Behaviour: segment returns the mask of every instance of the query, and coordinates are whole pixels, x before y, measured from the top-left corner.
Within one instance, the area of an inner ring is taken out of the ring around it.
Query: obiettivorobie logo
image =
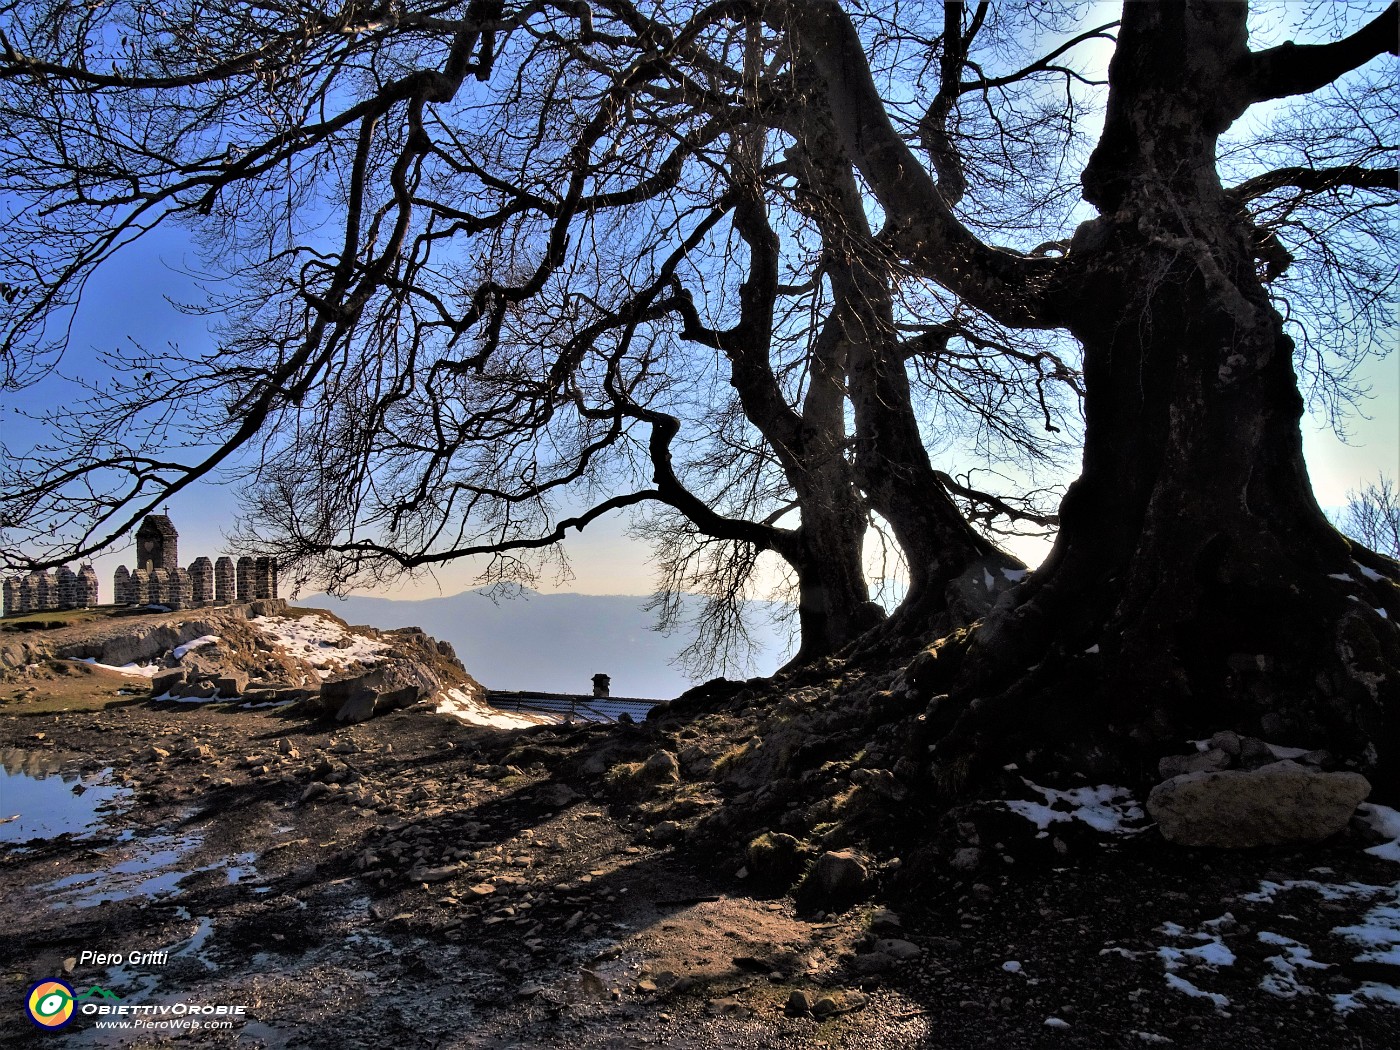
[[[95,984],[80,994],[66,981],[56,978],[47,978],[30,986],[26,998],[26,1012],[32,1023],[43,1029],[54,1031],[67,1027],[78,1014],[97,1018],[98,1027],[184,1030],[230,1028],[235,1020],[241,1021],[247,1018],[247,1006],[241,1005],[182,1002],[153,1004],[134,1004],[121,1002],[121,995]]]
[[[116,1000],[120,998],[117,994],[98,986],[92,986],[80,995],[65,981],[55,978],[48,978],[31,985],[26,998],[27,1015],[33,1024],[45,1030],[57,1030],[67,1027],[72,1021],[77,1011],[77,1002],[93,998]]]

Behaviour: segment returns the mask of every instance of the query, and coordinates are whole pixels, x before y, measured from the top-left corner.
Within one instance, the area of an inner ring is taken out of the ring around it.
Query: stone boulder
[[[183,695],[180,691],[186,683],[186,673],[184,669],[174,669],[153,676],[151,682],[151,694],[154,698],[169,695]]]
[[[796,896],[799,908],[804,911],[821,910],[838,912],[846,910],[864,896],[869,887],[869,868],[855,852],[848,850],[837,850],[822,854],[800,884]]]
[[[340,706],[335,715],[335,721],[350,724],[366,721],[375,715],[377,695],[372,689],[363,688],[352,692]]]
[[[349,723],[357,722],[414,704],[433,695],[443,688],[442,680],[428,667],[413,660],[391,659],[367,672],[323,682],[320,692],[320,704],[323,714],[333,713],[337,721]]]
[[[1166,841],[1187,847],[1242,848],[1318,842],[1344,829],[1357,807],[1371,791],[1370,783],[1358,773],[1321,773],[1290,761],[1279,761],[1254,770],[1205,771],[1180,774],[1155,786],[1146,806]]]
[[[216,695],[223,698],[235,698],[241,696],[247,688],[249,678],[247,674],[236,670],[227,675],[215,679],[214,683],[216,690]]]

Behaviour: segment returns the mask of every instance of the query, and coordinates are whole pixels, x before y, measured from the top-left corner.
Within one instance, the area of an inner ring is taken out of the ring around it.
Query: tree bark
[[[1059,540],[1041,570],[984,623],[945,682],[954,697],[934,719],[935,763],[957,768],[954,780],[1032,752],[1051,765],[1149,778],[1157,756],[1186,739],[1226,728],[1301,747],[1322,748],[1391,789],[1400,785],[1400,566],[1352,544],[1332,528],[1314,499],[1303,457],[1299,421],[1304,410],[1292,364],[1293,346],[1254,269],[1249,216],[1222,190],[1214,164],[1215,137],[1238,115],[1236,71],[1247,68],[1243,4],[1128,4],[1110,77],[1110,101],[1104,135],[1084,175],[1085,195],[1104,215],[1078,230],[1055,290],[1066,325],[1084,345],[1086,435],[1082,475],[1063,500]]]
[[[819,336],[819,346],[840,346],[854,426],[855,477],[870,507],[888,522],[906,560],[910,587],[904,600],[870,645],[884,645],[898,637],[948,633],[985,615],[999,595],[1019,579],[1023,563],[1002,551],[972,528],[947,493],[928,457],[914,407],[901,340],[895,324],[891,268],[877,247],[850,161],[840,151],[802,144],[787,152],[802,187],[801,199],[819,227],[824,245],[823,270],[831,285],[833,305]],[[831,143],[838,139],[829,114],[813,103],[807,107],[797,135],[799,143]],[[808,68],[806,81],[815,85],[819,80]]]

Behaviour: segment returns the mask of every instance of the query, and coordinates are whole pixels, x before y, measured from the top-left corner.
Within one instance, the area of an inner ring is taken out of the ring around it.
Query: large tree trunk
[[[1331,527],[1312,496],[1298,426],[1303,409],[1292,364],[1293,347],[1254,270],[1248,219],[1222,192],[1214,162],[1215,138],[1236,115],[1229,76],[1245,55],[1244,6],[1128,4],[1111,72],[1110,108],[1103,138],[1084,177],[1087,198],[1104,213],[1075,236],[1060,292],[1066,324],[1084,346],[1086,434],[1083,473],[1063,502],[1058,543],[1040,572],[978,630],[957,672],[945,679],[954,696],[933,721],[939,758],[962,775],[1038,748],[1042,761],[1108,770],[1122,756],[1143,776],[1170,743],[1227,728],[1298,746],[1324,748],[1378,781],[1400,785],[1400,573],[1394,563],[1354,546]]]
[[[854,423],[855,477],[871,509],[887,520],[906,561],[910,587],[901,605],[866,646],[886,648],[898,638],[916,638],[953,631],[985,615],[1001,593],[1011,587],[1025,566],[976,532],[949,497],[932,466],[921,435],[896,324],[889,262],[879,253],[850,162],[839,153],[798,147],[788,153],[798,165],[806,203],[821,232],[824,244],[823,269],[832,287],[833,305],[819,336],[817,359],[825,358],[828,345],[839,346]],[[805,111],[805,139],[828,143],[836,137],[829,118],[814,106]]]
[[[862,557],[866,521],[847,476],[844,486],[802,497],[803,522],[786,556],[798,579],[799,649],[784,669],[793,668],[837,652],[884,619],[884,612],[870,598]]]

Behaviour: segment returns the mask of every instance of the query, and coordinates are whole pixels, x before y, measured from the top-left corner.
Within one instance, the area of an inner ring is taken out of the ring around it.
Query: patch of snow
[[[153,677],[163,669],[157,664],[139,664],[133,663],[119,666],[99,663],[95,658],[85,658],[77,661],[97,667],[132,676],[139,676],[149,678]]]
[[[1313,880],[1289,880],[1282,882],[1262,880],[1258,891],[1241,895],[1240,899],[1254,903],[1272,902],[1279,892],[1301,889],[1309,889],[1318,893],[1326,901],[1342,901],[1355,898],[1369,899],[1381,894],[1397,892],[1395,886],[1380,886],[1354,882],[1348,883],[1323,883]]]
[[[1376,608],[1375,611],[1383,618],[1388,619],[1388,614],[1384,608]]]
[[[1023,783],[1045,799],[1044,803],[1022,800],[1004,800],[1003,805],[1036,825],[1044,833],[1052,823],[1079,821],[1102,833],[1111,834],[1133,834],[1141,829],[1128,827],[1127,823],[1143,821],[1144,813],[1129,789],[1111,785],[1102,785],[1063,789],[1046,788],[1023,778]]]
[[[1142,1030],[1132,1030],[1131,1034],[1142,1041],[1151,1044],[1170,1044],[1174,1042],[1171,1038]]]
[[[1205,991],[1174,973],[1169,972],[1165,976],[1168,987],[1192,997],[1206,999],[1212,1002],[1218,1009],[1223,1010],[1230,1005],[1229,999],[1222,994]]]
[[[1221,1011],[1231,1004],[1225,995],[1204,990],[1180,975],[1182,971],[1191,968],[1215,973],[1220,967],[1233,966],[1237,960],[1235,953],[1227,946],[1219,935],[1207,932],[1203,929],[1188,931],[1178,923],[1166,922],[1158,929],[1170,937],[1203,942],[1191,947],[1160,946],[1155,952],[1166,970],[1164,975],[1167,986],[1192,997],[1208,999]],[[1202,925],[1219,927],[1234,923],[1234,917],[1228,912],[1216,919]]]
[[[1029,569],[1011,569],[1003,568],[1001,571],[1003,576],[1010,581],[1018,583],[1024,580],[1029,574]]]
[[[1200,754],[1211,749],[1210,738],[1194,740],[1189,741],[1196,749]]]
[[[1277,998],[1288,999],[1313,993],[1313,989],[1300,981],[1297,974],[1300,969],[1328,969],[1330,965],[1313,960],[1309,948],[1294,939],[1267,931],[1261,931],[1256,936],[1261,943],[1283,948],[1282,954],[1266,957],[1265,962],[1274,972],[1264,976],[1259,983],[1261,989]]]
[[[1367,849],[1365,853],[1382,859],[1400,863],[1400,811],[1385,806],[1369,803],[1363,803],[1358,806],[1357,815],[1375,832],[1390,839],[1390,841]]]
[[[1275,744],[1267,743],[1265,745],[1277,760],[1295,759],[1309,753],[1309,750],[1305,748],[1293,747]]]
[[[1045,1027],[1060,1029],[1066,1029],[1070,1027],[1069,1022],[1057,1017],[1052,1016],[1046,1018],[1043,1023]]]
[[[177,659],[181,659],[189,652],[193,650],[216,644],[222,641],[221,636],[211,634],[194,639],[177,647],[171,653]]]
[[[437,713],[448,715],[468,724],[503,729],[523,728],[541,724],[548,720],[540,716],[533,717],[501,711],[487,704],[472,691],[465,689],[453,688],[440,695]]]
[[[323,680],[353,662],[371,666],[378,662],[381,653],[390,648],[390,644],[350,632],[331,620],[312,615],[298,618],[271,616],[257,617],[250,622],[288,654],[312,665]]]
[[[1359,999],[1363,998],[1393,1006],[1400,1006],[1400,988],[1375,982],[1365,982],[1352,993],[1340,993],[1332,995],[1334,1009],[1341,1013],[1348,1013],[1364,1005]]]
[[[1400,881],[1386,887],[1357,882],[1333,883],[1302,880],[1275,882],[1265,880],[1256,893],[1242,895],[1241,899],[1264,904],[1274,903],[1280,892],[1308,889],[1329,902],[1364,901],[1370,906],[1355,924],[1332,928],[1331,933],[1364,949],[1354,957],[1356,962],[1400,967]],[[1261,943],[1283,949],[1264,960],[1273,972],[1265,975],[1258,984],[1265,992],[1286,1000],[1315,992],[1300,979],[1300,971],[1327,969],[1331,965],[1312,959],[1311,949],[1290,937],[1264,930],[1256,935]],[[1371,1003],[1400,1006],[1400,988],[1382,982],[1365,982],[1351,992],[1330,994],[1335,1011],[1346,1014]],[[1400,816],[1385,807],[1371,805],[1363,807],[1362,817],[1373,826],[1390,834]],[[1276,918],[1294,918],[1280,914]]]
[[[1361,919],[1359,924],[1334,928],[1332,932],[1370,950],[1356,957],[1356,961],[1400,966],[1400,885],[1396,886],[1391,901],[1374,905]]]
[[[1212,969],[1224,966],[1232,966],[1236,961],[1236,957],[1232,950],[1218,938],[1212,938],[1201,945],[1186,949],[1164,946],[1158,948],[1157,952],[1168,972],[1179,970],[1189,966],[1204,966]]]
[[[1202,929],[1214,931],[1227,930],[1234,928],[1238,925],[1237,921],[1231,912],[1227,911],[1222,915],[1214,919],[1205,921],[1201,923]]]
[[[1350,574],[1340,573],[1332,573],[1327,576],[1332,579],[1347,582],[1355,582]]]
[[[984,568],[984,585],[987,590],[991,591],[995,584],[995,580],[991,573]]]
[[[1022,972],[1022,964],[1018,961],[1010,960],[1002,963],[1002,968],[1005,972],[1012,973],[1018,973]]]
[[[1100,651],[1100,645],[1096,642],[1094,645],[1084,650],[1085,654],[1098,654]]]
[[[1354,562],[1362,575],[1369,580],[1374,581],[1380,581],[1384,578],[1382,574],[1370,568]]]

